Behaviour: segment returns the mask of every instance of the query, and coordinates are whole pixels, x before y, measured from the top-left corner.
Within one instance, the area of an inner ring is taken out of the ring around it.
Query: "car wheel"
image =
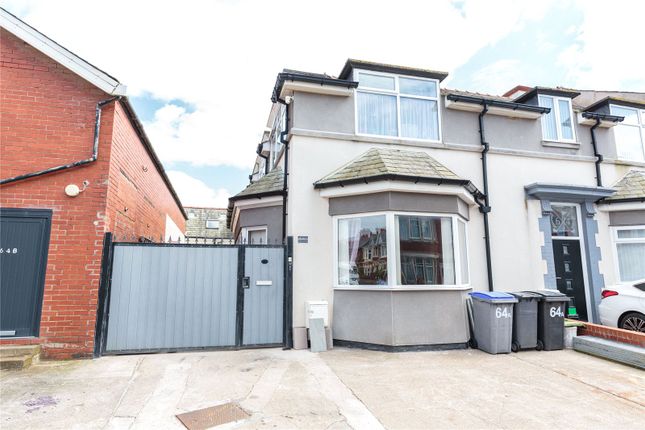
[[[637,312],[630,312],[623,317],[620,324],[620,328],[633,331],[641,332],[645,332],[645,315]]]

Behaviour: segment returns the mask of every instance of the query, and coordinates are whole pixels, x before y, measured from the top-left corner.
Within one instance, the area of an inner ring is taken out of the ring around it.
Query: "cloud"
[[[330,0],[322,7],[303,1],[187,1],[182,2],[111,0],[108,13],[102,3],[80,1],[8,0],[4,4],[42,32],[125,83],[130,95],[147,95],[167,103],[176,99],[195,109],[188,112],[168,103],[146,126],[153,144],[165,161],[187,161],[195,164],[252,166],[255,156],[254,150],[261,137],[270,108],[270,95],[277,73],[285,67],[317,72],[338,73],[345,59],[350,57],[450,71],[463,64],[482,47],[493,44],[529,20],[540,19],[550,2],[518,2],[514,0],[449,2],[403,1],[394,3],[390,1],[353,2]]]
[[[521,82],[522,80],[520,68],[521,64],[519,60],[511,59],[503,59],[479,69],[472,77],[472,82],[476,91],[491,94],[500,95],[511,88],[517,82]]]
[[[183,171],[167,171],[168,175],[184,206],[209,207],[213,207],[224,208],[228,206],[228,200],[230,193],[226,190],[222,188],[215,190],[200,180],[191,176]]]
[[[574,87],[613,90],[634,90],[643,91],[645,87],[645,58],[642,47],[643,36],[639,31],[642,27],[645,14],[645,3],[640,1],[622,2],[614,2],[611,7],[590,6],[589,2],[577,1],[578,6],[584,9],[584,18],[580,27],[569,31],[577,35],[575,42],[566,48],[559,56],[559,64],[567,68],[567,77]]]

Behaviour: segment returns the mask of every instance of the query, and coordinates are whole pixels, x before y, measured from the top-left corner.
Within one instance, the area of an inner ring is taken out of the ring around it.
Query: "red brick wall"
[[[155,242],[163,241],[167,214],[181,230],[185,232],[185,219],[144,146],[139,142],[139,138],[121,103],[116,106],[114,122],[107,206],[107,220],[109,228],[118,238],[125,234],[148,238]]]
[[[103,108],[98,160],[91,164],[6,185],[0,187],[0,206],[19,208],[45,208],[53,210],[52,225],[39,339],[46,357],[61,358],[92,356],[103,236],[105,232],[117,227],[129,235],[148,235],[157,239],[165,231],[165,213],[161,222],[161,212],[169,212],[180,228],[184,228],[183,219],[176,205],[168,199],[169,193],[133,131],[120,105],[113,103]],[[5,178],[91,157],[94,132],[96,103],[110,96],[5,31],[0,29],[0,177]],[[134,191],[120,191],[129,205],[136,206],[131,222],[120,224],[116,214],[114,193],[124,189],[118,173],[122,170],[133,182]],[[83,180],[89,182],[87,189],[74,199],[63,194],[65,186],[72,183],[82,187]],[[1,339],[1,344],[33,342],[28,340]],[[115,156],[110,158],[114,146]]]
[[[104,108],[101,126],[99,158],[96,162],[85,166],[2,186],[0,190],[0,205],[4,207],[53,209],[53,215],[40,330],[40,341],[47,356],[86,356],[92,354],[95,317],[99,280],[102,237],[105,230],[103,220],[106,200],[113,106]],[[1,29],[0,38],[1,77],[0,82],[0,177],[5,178],[91,157],[96,103],[109,97],[108,95],[5,31]],[[88,188],[76,198],[70,198],[64,194],[65,186],[72,183],[81,187],[84,180],[90,181]],[[3,339],[3,343],[10,343],[11,339]]]
[[[597,337],[638,346],[645,347],[645,333],[636,332],[617,328],[588,323],[584,323],[584,326],[578,327],[577,334],[581,336],[585,335]]]

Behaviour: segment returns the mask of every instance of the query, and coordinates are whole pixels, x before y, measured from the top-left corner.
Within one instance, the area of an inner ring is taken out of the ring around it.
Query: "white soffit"
[[[292,95],[294,91],[302,92],[346,97],[352,95],[352,88],[332,85],[324,85],[313,83],[294,81],[290,81],[286,80],[283,85],[280,94],[280,98],[284,99],[285,96]]]
[[[6,11],[0,7],[0,26],[28,44],[67,68],[81,77],[107,93],[116,96],[122,96],[126,95],[126,86],[107,74],[71,52]]]
[[[578,124],[591,126],[596,124],[596,120],[592,118],[586,118],[582,116],[582,112],[577,114]],[[612,121],[601,120],[599,127],[604,128],[610,128],[614,126],[619,123],[617,123]]]
[[[497,107],[498,106],[488,106],[488,114],[508,117],[512,118],[533,119],[541,118],[540,112],[532,112],[523,110]],[[451,101],[446,98],[445,103],[446,108],[450,109],[480,113],[484,107],[480,104]]]

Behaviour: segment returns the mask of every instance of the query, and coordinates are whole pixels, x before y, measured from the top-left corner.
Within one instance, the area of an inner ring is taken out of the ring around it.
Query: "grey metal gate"
[[[0,337],[23,337],[38,336],[40,322],[49,242],[52,211],[37,209],[20,209],[0,208]]]
[[[202,348],[234,348],[283,344],[284,246],[279,246],[116,243],[103,252],[111,252],[110,259],[111,273],[105,298],[105,316],[99,311],[99,317],[105,324],[97,323],[97,331],[103,331],[98,338],[99,353],[124,353],[169,351]]]

